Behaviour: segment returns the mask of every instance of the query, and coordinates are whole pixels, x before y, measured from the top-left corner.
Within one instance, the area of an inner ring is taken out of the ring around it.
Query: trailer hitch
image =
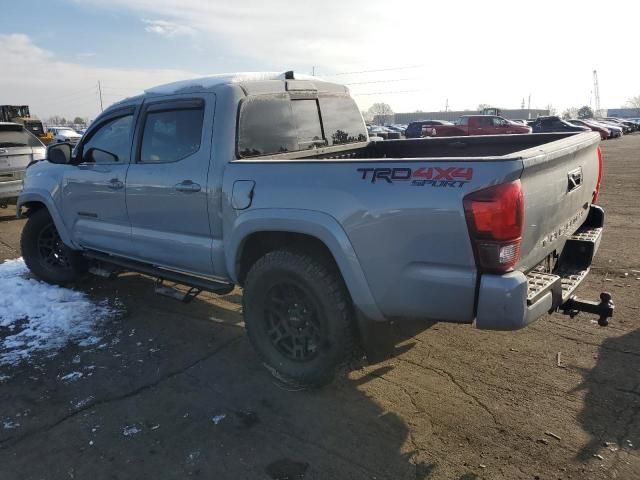
[[[565,302],[560,308],[564,314],[568,315],[572,318],[581,312],[585,312],[595,314],[599,316],[598,323],[601,326],[608,326],[609,320],[613,315],[615,306],[614,305],[611,294],[607,292],[602,292],[600,295],[600,302],[581,300],[576,297],[572,297]]]

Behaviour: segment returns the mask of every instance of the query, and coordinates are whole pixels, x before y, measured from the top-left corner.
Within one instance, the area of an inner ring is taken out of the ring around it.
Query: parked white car
[[[69,127],[59,126],[53,126],[51,127],[47,127],[48,131],[53,133],[54,137],[51,143],[59,143],[68,142],[74,145],[79,141],[82,135],[76,132],[73,128]]]

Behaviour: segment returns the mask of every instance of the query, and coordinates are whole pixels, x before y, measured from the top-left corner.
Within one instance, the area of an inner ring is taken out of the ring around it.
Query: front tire
[[[338,368],[350,359],[354,347],[355,331],[351,304],[349,296],[338,272],[321,261],[305,254],[287,250],[278,250],[266,254],[253,265],[246,278],[243,296],[243,306],[245,322],[250,340],[264,361],[266,367],[278,378],[288,383],[302,387],[318,387],[330,382]]]
[[[21,249],[23,258],[30,271],[37,277],[45,282],[61,285],[76,281],[81,278],[86,270],[85,263],[80,253],[69,248],[61,240],[52,218],[46,209],[42,208],[30,215],[22,232],[21,239]]]

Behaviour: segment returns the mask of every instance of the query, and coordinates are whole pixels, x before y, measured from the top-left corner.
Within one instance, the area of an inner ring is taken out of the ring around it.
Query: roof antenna
[[[294,78],[294,73],[291,69],[291,71],[286,71],[284,75],[286,80],[293,80]]]

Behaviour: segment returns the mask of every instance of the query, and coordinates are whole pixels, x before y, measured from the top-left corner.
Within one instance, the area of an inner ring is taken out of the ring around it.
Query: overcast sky
[[[593,103],[593,69],[598,70],[602,108],[621,107],[630,96],[640,95],[640,63],[637,59],[640,1],[537,1],[522,2],[458,0],[454,2],[331,0],[180,0],[33,0],[3,2],[0,29],[0,104],[30,104],[34,113],[44,119],[51,115],[94,117],[100,110],[96,83],[102,82],[104,106],[158,84],[196,76],[235,71],[296,71],[315,74],[329,80],[348,84],[363,110],[379,100],[390,104],[395,112],[444,109],[448,99],[449,109],[474,109],[480,102],[506,108],[518,108],[531,94],[531,107],[543,108],[550,104],[559,110]]]

